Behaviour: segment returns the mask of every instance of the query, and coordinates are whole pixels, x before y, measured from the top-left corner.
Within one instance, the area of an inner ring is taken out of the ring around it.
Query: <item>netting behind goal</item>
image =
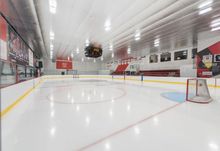
[[[188,79],[187,81],[187,85],[186,100],[191,102],[200,103],[208,103],[212,101],[212,99],[209,92],[208,86],[206,80],[207,79]]]

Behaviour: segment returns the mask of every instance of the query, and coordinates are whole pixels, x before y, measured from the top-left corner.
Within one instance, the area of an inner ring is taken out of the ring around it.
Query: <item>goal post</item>
[[[186,101],[197,103],[206,104],[206,103],[210,103],[212,100],[211,96],[210,95],[206,79],[188,79],[187,82],[186,97]]]

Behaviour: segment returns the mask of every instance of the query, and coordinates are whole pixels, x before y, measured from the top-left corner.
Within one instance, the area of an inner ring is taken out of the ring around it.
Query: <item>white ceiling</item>
[[[36,32],[40,45],[39,49],[43,52],[43,56],[50,59],[51,44],[54,45],[53,52],[53,57],[69,57],[73,52],[75,60],[80,60],[84,57],[85,39],[102,44],[104,51],[104,60],[110,60],[111,58],[112,51],[109,50],[109,44],[113,44],[114,49],[113,50],[115,58],[125,58],[131,56],[138,56],[147,54],[158,50],[162,51],[187,46],[192,46],[196,44],[197,36],[198,32],[208,30],[210,30],[210,23],[214,18],[212,17],[219,17],[220,7],[220,0],[214,0],[212,5],[213,10],[208,13],[200,16],[198,6],[208,0],[56,0],[57,5],[55,15],[50,12],[49,0],[22,0],[28,2],[26,9],[22,11],[31,12],[35,11],[34,19],[36,23],[36,28],[40,29]],[[106,20],[110,20],[111,24],[111,30],[107,32],[104,27]],[[135,34],[137,30],[141,32],[141,38],[139,41],[135,41]],[[160,47],[156,48],[154,46],[154,40],[158,38],[160,39]],[[50,31],[54,31],[54,40],[50,40]],[[131,47],[131,54],[127,55],[127,48]],[[20,14],[22,6],[18,4],[14,7],[20,7],[18,14]],[[23,21],[28,21],[28,18],[23,17],[20,15]],[[77,48],[79,48],[80,52],[79,54],[75,53]],[[17,0],[9,0],[15,4]]]

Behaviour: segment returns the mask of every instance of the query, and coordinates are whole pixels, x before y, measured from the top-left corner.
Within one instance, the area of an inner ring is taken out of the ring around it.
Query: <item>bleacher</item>
[[[125,71],[129,64],[121,64],[119,65],[118,65],[116,69],[113,73],[113,75],[120,75],[124,74]]]
[[[169,77],[180,77],[180,70],[151,70],[149,71],[139,71],[139,74],[141,74],[145,76],[155,76],[162,77],[160,76]]]

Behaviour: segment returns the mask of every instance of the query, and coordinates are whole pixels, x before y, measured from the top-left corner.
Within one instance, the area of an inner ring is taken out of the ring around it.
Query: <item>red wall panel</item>
[[[7,22],[2,18],[4,17],[0,16],[0,39],[4,40],[6,43],[7,39]]]

